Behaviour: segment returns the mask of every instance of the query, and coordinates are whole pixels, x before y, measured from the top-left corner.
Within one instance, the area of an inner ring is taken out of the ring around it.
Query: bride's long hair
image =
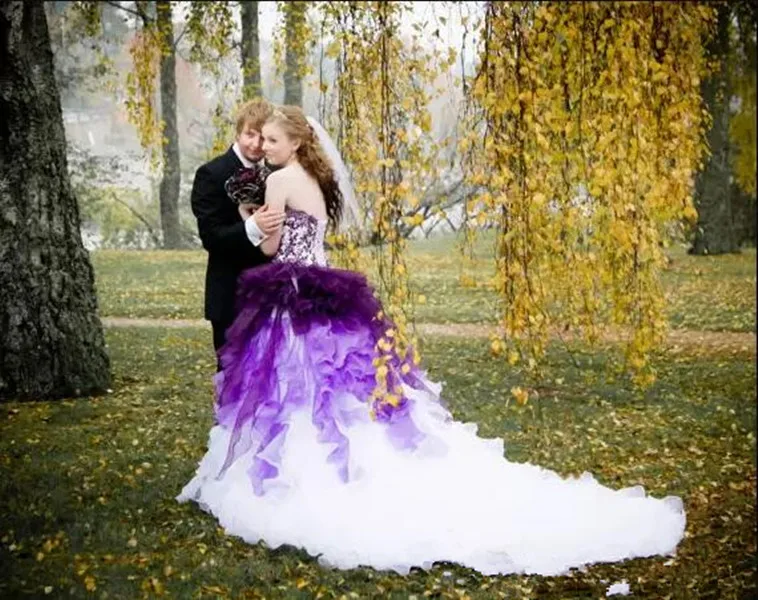
[[[326,206],[327,215],[332,225],[336,228],[342,216],[343,204],[343,197],[337,182],[334,169],[326,154],[321,146],[313,129],[308,122],[301,108],[293,105],[283,105],[275,108],[266,122],[275,123],[292,139],[300,141],[300,145],[296,152],[299,163],[308,173],[316,179],[323,194]]]

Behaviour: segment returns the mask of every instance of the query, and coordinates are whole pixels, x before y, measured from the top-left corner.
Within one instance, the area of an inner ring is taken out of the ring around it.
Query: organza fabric
[[[679,497],[652,498],[639,486],[617,490],[600,485],[588,472],[578,478],[564,478],[542,467],[506,461],[503,440],[478,437],[476,424],[456,422],[440,398],[441,387],[416,366],[395,355],[388,367],[402,393],[396,406],[383,405],[373,419],[370,414],[375,371],[375,346],[391,323],[380,317],[381,303],[363,275],[329,267],[323,255],[323,222],[303,212],[289,210],[279,252],[272,263],[246,271],[239,280],[238,315],[220,352],[223,369],[216,377],[215,424],[210,433],[208,449],[195,474],[177,499],[195,502],[217,518],[226,531],[251,543],[264,542],[274,548],[286,543],[303,548],[326,565],[342,568],[366,566],[406,573],[413,567],[428,568],[437,561],[457,562],[486,574],[530,573],[556,575],[586,564],[673,553],[684,533],[686,517]]]

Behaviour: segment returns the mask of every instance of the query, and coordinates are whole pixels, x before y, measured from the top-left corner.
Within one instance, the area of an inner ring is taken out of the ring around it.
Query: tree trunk
[[[756,18],[758,18],[758,8],[754,2],[741,0],[732,4],[736,18],[737,34],[736,54],[740,78],[748,85],[748,89],[743,88],[739,91],[743,105],[740,110],[752,115],[748,138],[742,140],[742,144],[751,144],[747,147],[740,147],[736,141],[733,145],[735,157],[744,152],[755,160],[756,129],[755,92],[758,55],[756,51]],[[752,186],[743,181],[741,185],[735,181],[733,187],[735,218],[740,233],[739,237],[741,244],[756,247],[758,236],[756,205],[755,170],[752,171]],[[740,167],[735,164],[735,171]]]
[[[740,245],[755,247],[758,240],[756,205],[756,198],[744,192],[737,183],[732,183],[730,190],[732,194],[732,198],[736,227],[737,240]]]
[[[739,251],[738,233],[735,226],[732,202],[729,126],[731,96],[729,82],[729,33],[731,9],[727,4],[719,4],[716,35],[708,43],[706,50],[710,58],[719,62],[721,68],[704,81],[702,91],[704,100],[713,120],[707,139],[711,154],[703,171],[698,174],[695,192],[695,204],[698,211],[698,223],[690,253],[700,255],[720,254]]]
[[[59,93],[55,82],[49,34],[42,1],[0,2],[0,129],[0,399],[34,399],[79,396],[103,392],[110,384],[110,366],[105,347],[102,325],[98,317],[93,270],[81,240],[78,207],[71,188],[67,169],[66,146]]]
[[[178,207],[180,186],[180,162],[178,141],[176,95],[175,53],[171,5],[169,1],[161,0],[156,5],[157,28],[161,39],[162,48],[160,70],[161,115],[164,127],[162,148],[163,170],[159,190],[159,199],[164,249],[173,249],[181,247],[181,236]]]
[[[302,38],[305,30],[307,3],[300,1],[289,1],[284,4],[285,18],[285,32],[286,58],[284,78],[285,91],[284,104],[302,106],[302,79],[301,72],[302,64],[305,59]]]
[[[258,26],[258,0],[244,0],[240,2],[241,8],[241,28],[242,32],[241,61],[243,76],[243,99],[247,100],[262,95],[260,63],[260,48]]]

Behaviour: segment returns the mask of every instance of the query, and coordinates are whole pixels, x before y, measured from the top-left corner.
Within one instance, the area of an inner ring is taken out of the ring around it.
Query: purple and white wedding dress
[[[224,371],[216,376],[216,423],[194,478],[183,488],[178,501],[193,500],[215,516],[228,534],[277,547],[285,543],[304,549],[323,564],[343,568],[367,566],[407,573],[412,566],[427,568],[437,561],[455,562],[488,574],[526,573],[556,575],[586,564],[673,553],[684,534],[685,514],[679,497],[650,498],[640,486],[618,490],[602,486],[589,474],[565,479],[550,470],[505,460],[503,440],[478,438],[476,424],[456,422],[440,401],[440,385],[429,381],[422,371],[397,359],[390,367],[390,376],[404,391],[398,406],[386,406],[370,417],[371,394],[375,384],[374,347],[390,323],[376,318],[382,306],[362,274],[328,267],[324,251],[325,222],[300,211],[288,210],[280,248],[272,263],[243,272],[238,286],[239,312],[220,354]]]

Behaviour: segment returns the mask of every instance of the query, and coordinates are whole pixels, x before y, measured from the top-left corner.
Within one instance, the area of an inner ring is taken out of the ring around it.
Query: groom
[[[261,128],[272,111],[272,106],[265,100],[258,98],[245,103],[239,110],[236,121],[236,140],[226,153],[199,167],[195,176],[191,197],[192,210],[197,220],[199,236],[208,255],[205,285],[205,318],[212,323],[214,348],[217,352],[224,342],[226,329],[232,324],[235,316],[235,295],[238,275],[244,270],[261,264],[268,260],[259,247],[264,238],[275,231],[284,222],[285,214],[280,210],[274,211],[264,204],[264,198],[256,198],[257,203],[264,206],[253,213],[252,210],[234,203],[227,193],[224,183],[242,168],[253,168],[263,158]],[[221,370],[219,361],[216,369]]]

